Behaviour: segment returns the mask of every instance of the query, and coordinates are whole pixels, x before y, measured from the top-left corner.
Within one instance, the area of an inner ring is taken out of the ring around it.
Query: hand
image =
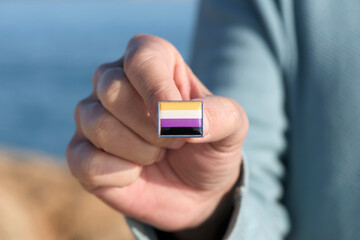
[[[79,103],[75,111],[76,132],[67,149],[67,159],[70,170],[86,189],[117,210],[128,216],[138,219],[164,231],[177,231],[198,227],[212,216],[225,195],[231,190],[239,176],[241,161],[241,149],[248,127],[248,121],[245,113],[239,104],[231,99],[212,95],[208,89],[197,79],[175,48],[168,42],[160,38],[146,35],[137,35],[129,43],[125,54],[119,61],[100,66],[93,77],[94,91],[90,96]],[[191,100],[193,99],[202,100],[204,104],[204,138],[159,138],[157,131],[157,105],[159,100]]]

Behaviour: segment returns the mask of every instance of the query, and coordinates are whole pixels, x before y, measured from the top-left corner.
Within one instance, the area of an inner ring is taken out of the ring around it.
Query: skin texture
[[[231,99],[213,95],[197,78],[186,64],[176,49],[167,41],[154,36],[138,35],[131,39],[124,55],[120,60],[100,66],[95,73],[93,79],[94,91],[77,105],[75,112],[76,131],[67,149],[67,161],[71,172],[78,179],[85,189],[94,194],[112,207],[128,216],[141,220],[165,232],[171,232],[174,238],[195,238],[205,232],[211,236],[218,236],[229,217],[231,200],[228,196],[239,176],[241,161],[241,147],[248,129],[248,121],[245,113],[239,104]],[[204,104],[204,138],[159,138],[157,134],[157,104],[159,100],[193,100],[202,100]]]

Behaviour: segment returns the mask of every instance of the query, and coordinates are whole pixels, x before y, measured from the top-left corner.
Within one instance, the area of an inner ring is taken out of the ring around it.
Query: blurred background
[[[87,1],[73,0],[54,1],[28,0],[0,0],[0,177],[0,239],[131,239],[127,229],[118,227],[125,222],[119,215],[82,190],[66,170],[64,156],[66,146],[74,131],[73,113],[76,103],[90,93],[92,86],[91,80],[94,70],[100,64],[118,59],[123,53],[129,39],[137,33],[153,34],[167,39],[176,46],[185,59],[189,59],[192,34],[196,17],[197,1],[193,0],[150,0]]]
[[[52,1],[11,0],[5,1],[0,1],[0,144],[4,146],[11,146],[41,151],[63,157],[66,146],[74,130],[73,113],[76,102],[90,94],[91,88],[91,78],[94,71],[99,64],[115,60],[121,57],[130,38],[137,33],[147,33],[162,37],[174,44],[183,55],[188,60],[197,3],[191,0],[178,0],[158,1],[154,0],[82,1],[78,0]]]

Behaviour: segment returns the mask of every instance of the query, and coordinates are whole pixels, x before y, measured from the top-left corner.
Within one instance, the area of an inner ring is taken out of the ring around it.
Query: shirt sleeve
[[[235,208],[224,239],[245,240],[270,239],[278,240],[284,239],[290,227],[289,220],[286,209],[281,202],[283,191],[282,179],[285,172],[282,158],[287,146],[286,132],[288,128],[285,99],[286,79],[293,76],[295,69],[294,39],[293,8],[290,0],[281,1],[261,0],[203,0],[200,4],[200,12],[194,42],[191,66],[194,72],[205,85],[215,94],[232,98],[241,104],[248,116],[250,124],[249,131],[243,146],[245,170],[245,180],[244,187],[239,187],[235,197]]]

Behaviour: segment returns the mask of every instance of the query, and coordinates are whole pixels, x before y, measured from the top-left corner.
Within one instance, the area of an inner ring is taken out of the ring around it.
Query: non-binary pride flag
[[[159,137],[203,137],[203,101],[159,101],[159,115],[158,113],[159,121]]]

